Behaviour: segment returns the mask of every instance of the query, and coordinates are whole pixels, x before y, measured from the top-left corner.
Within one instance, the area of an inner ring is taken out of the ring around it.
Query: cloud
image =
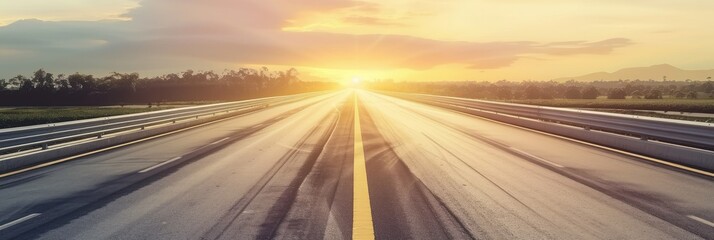
[[[614,38],[595,42],[572,41],[568,42],[561,42],[546,44],[542,46],[542,53],[553,55],[565,55],[588,54],[607,54],[613,51],[614,49],[624,47],[633,44],[632,40],[625,38]]]
[[[615,49],[633,44],[629,39],[615,38],[595,42],[577,41],[542,43],[529,41],[489,42],[445,41],[399,35],[362,35],[314,32],[284,32],[280,27],[300,12],[321,11],[350,8],[367,9],[378,7],[372,4],[359,1],[341,0],[281,0],[275,1],[245,0],[210,0],[198,2],[186,0],[144,0],[139,7],[126,14],[132,21],[49,22],[34,20],[19,21],[0,28],[0,50],[21,54],[0,54],[0,73],[4,77],[42,67],[64,71],[146,71],[153,69],[179,69],[240,64],[282,65],[342,69],[427,69],[446,64],[463,64],[471,68],[488,69],[507,67],[520,58],[535,55],[607,54]],[[353,17],[350,21],[366,24],[390,24],[384,20],[368,17]]]
[[[36,0],[23,0],[21,1],[0,1],[0,25],[5,25],[21,19],[38,18],[37,19],[58,21],[79,20],[90,21],[108,19],[123,19],[119,16],[128,10],[137,6],[137,0],[68,0],[58,1]]]
[[[470,64],[469,68],[472,69],[477,69],[481,70],[490,69],[496,69],[501,68],[504,66],[508,66],[512,64],[520,58],[513,56],[512,57],[490,58],[477,59],[469,62]]]
[[[365,25],[380,26],[404,26],[405,24],[388,20],[383,18],[363,16],[350,16],[342,18],[342,21],[349,24]]]
[[[290,19],[301,13],[313,11],[317,12],[351,8],[369,7],[375,4],[360,1],[348,0],[274,0],[270,1],[258,0],[206,0],[198,2],[191,0],[142,0],[139,7],[124,15],[138,23],[148,24],[152,27],[211,25],[223,26],[233,29],[243,29],[247,28],[256,29],[279,29]]]

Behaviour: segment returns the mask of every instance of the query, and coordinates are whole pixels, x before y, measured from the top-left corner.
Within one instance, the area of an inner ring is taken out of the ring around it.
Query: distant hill
[[[663,64],[646,67],[625,68],[611,73],[605,72],[598,72],[575,77],[568,77],[553,79],[560,82],[573,79],[577,81],[615,80],[624,80],[628,79],[633,80],[638,79],[643,80],[647,80],[651,79],[660,81],[663,80],[663,76],[667,76],[667,80],[684,80],[688,79],[695,80],[706,80],[708,76],[714,78],[714,69],[704,70],[685,70],[667,64]]]

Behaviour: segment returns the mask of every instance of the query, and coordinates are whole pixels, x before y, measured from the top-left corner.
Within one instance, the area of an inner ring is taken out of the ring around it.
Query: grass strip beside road
[[[17,107],[15,108],[0,108],[0,128],[5,128],[44,124],[85,119],[111,116],[146,112],[167,109],[172,107],[154,107],[150,108],[146,107]]]
[[[684,114],[668,114],[649,111],[642,111],[622,109],[592,109],[592,110],[604,112],[616,113],[621,114],[642,116],[662,118],[671,119],[683,120],[688,121],[705,122],[709,123],[714,122],[714,117],[692,116]]]
[[[572,108],[605,109],[651,110],[662,111],[682,112],[705,113],[714,113],[714,99],[674,99],[670,98],[664,99],[600,99],[553,99],[509,100],[503,102],[544,106]]]

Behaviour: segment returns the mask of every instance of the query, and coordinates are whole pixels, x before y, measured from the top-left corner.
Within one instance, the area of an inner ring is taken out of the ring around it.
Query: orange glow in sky
[[[170,0],[94,0],[74,0],[52,1],[0,1],[0,72],[11,76],[42,67],[54,72],[83,72],[103,74],[113,71],[139,72],[144,75],[158,75],[187,69],[220,71],[241,66],[266,66],[278,69],[296,66],[305,80],[353,81],[356,75],[362,80],[386,79],[413,81],[456,80],[543,80],[630,67],[669,64],[688,69],[712,68],[714,49],[710,43],[714,36],[713,1],[688,0],[676,1],[635,1],[557,0],[535,1],[456,0],[450,1],[424,0],[409,1],[293,0],[262,1],[248,0],[212,0],[202,1]],[[43,33],[53,41],[36,38]]]

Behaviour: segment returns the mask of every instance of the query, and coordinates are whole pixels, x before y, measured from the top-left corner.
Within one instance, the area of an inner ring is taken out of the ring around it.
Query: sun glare
[[[361,78],[356,76],[355,75],[352,79],[352,83],[355,84],[359,84],[361,82]]]

